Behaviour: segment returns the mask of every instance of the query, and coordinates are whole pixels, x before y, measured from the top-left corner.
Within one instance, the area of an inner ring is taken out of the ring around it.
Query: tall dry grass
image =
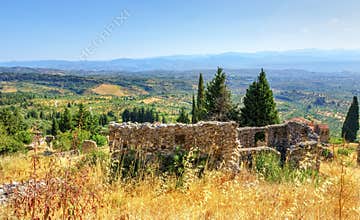
[[[252,172],[244,170],[238,175],[234,177],[225,173],[214,171],[207,171],[201,180],[190,173],[185,180],[184,187],[176,187],[179,180],[174,176],[166,177],[151,175],[146,176],[141,180],[124,182],[120,180],[111,184],[107,182],[107,174],[100,162],[94,166],[86,165],[76,168],[76,159],[55,158],[51,159],[39,157],[35,178],[50,181],[53,177],[63,180],[55,183],[48,182],[45,190],[38,190],[36,196],[36,202],[31,202],[34,194],[25,195],[16,199],[25,199],[25,204],[15,200],[8,205],[0,208],[0,218],[9,219],[17,215],[18,218],[43,218],[62,219],[68,218],[83,219],[341,219],[360,219],[360,170],[352,161],[352,157],[338,157],[332,162],[325,162],[321,164],[320,179],[316,184],[310,179],[304,182],[291,182],[271,183]],[[0,159],[0,184],[10,180],[28,180],[33,174],[32,159],[22,155],[4,157]],[[29,212],[19,212],[28,208]]]

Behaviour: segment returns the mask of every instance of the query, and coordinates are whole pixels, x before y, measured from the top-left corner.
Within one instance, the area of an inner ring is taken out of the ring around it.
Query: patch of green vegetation
[[[309,179],[313,179],[316,183],[319,179],[318,173],[312,170],[308,170],[294,169],[291,164],[286,164],[282,167],[281,164],[280,157],[273,153],[261,153],[255,157],[255,171],[262,177],[267,181],[276,183],[285,182],[294,182],[298,181],[303,182]]]
[[[335,137],[330,137],[329,143],[332,144],[340,144],[344,143],[343,138]]]
[[[338,154],[341,155],[345,156],[349,156],[356,150],[353,148],[339,148],[337,151]]]

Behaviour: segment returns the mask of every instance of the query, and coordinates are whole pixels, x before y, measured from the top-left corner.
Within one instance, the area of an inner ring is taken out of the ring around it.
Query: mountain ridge
[[[360,50],[349,50],[341,49],[331,50],[309,49],[304,49],[300,50],[280,51],[266,51],[250,53],[238,52],[228,52],[216,54],[180,55],[163,56],[143,58],[121,58],[109,60],[80,60],[76,61],[60,60],[46,60],[20,61],[0,62],[0,67],[16,67],[45,68],[66,70],[107,71],[140,71],[163,70],[177,70],[208,69],[213,69],[218,66],[235,69],[240,68],[267,68],[284,69],[288,68],[301,69],[312,71],[360,71]]]

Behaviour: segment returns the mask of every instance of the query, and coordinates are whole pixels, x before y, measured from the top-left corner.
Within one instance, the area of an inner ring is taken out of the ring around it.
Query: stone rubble
[[[5,205],[9,200],[15,193],[26,193],[30,186],[30,184],[34,184],[36,188],[43,188],[46,184],[45,182],[41,180],[36,182],[36,184],[35,185],[33,180],[30,180],[26,182],[18,182],[14,181],[10,183],[7,183],[0,185],[0,205]]]
[[[97,145],[95,141],[89,140],[84,140],[81,146],[81,152],[84,153],[88,153],[96,150],[97,149]]]

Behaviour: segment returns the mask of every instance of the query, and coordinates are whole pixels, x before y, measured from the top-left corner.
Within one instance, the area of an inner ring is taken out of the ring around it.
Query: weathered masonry
[[[266,126],[264,127],[249,127],[239,128],[235,122],[200,122],[196,124],[154,124],[146,123],[142,124],[134,123],[110,124],[110,151],[114,153],[125,150],[131,147],[136,149],[140,149],[147,154],[158,153],[172,153],[177,145],[187,150],[194,148],[198,149],[203,153],[215,156],[219,161],[219,168],[236,171],[238,171],[241,160],[244,156],[258,152],[262,150],[273,150],[277,152],[281,155],[282,161],[290,161],[299,167],[317,169],[319,168],[319,156],[318,137],[307,125],[296,122],[288,122],[284,124]]]

